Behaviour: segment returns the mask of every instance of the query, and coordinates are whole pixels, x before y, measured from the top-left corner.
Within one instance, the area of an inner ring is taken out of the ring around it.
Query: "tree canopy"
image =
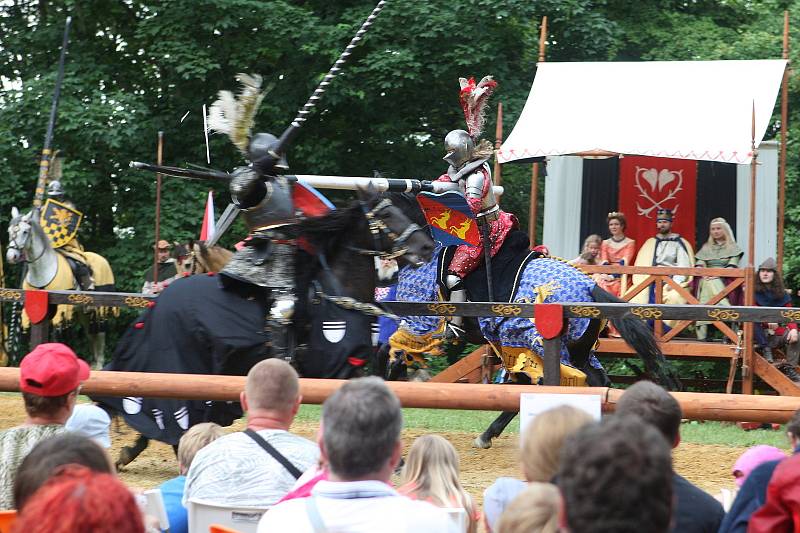
[[[234,89],[236,72],[259,73],[271,88],[257,117],[257,130],[281,133],[375,4],[371,1],[277,0],[7,0],[0,8],[0,163],[6,174],[0,182],[0,227],[7,225],[12,204],[25,208],[31,203],[49,110],[65,17],[71,14],[73,23],[54,144],[65,158],[62,183],[85,217],[80,236],[85,248],[104,254],[112,263],[121,290],[138,290],[153,251],[155,176],[128,168],[129,160],[155,161],[157,131],[165,132],[165,164],[205,164],[201,105],[211,103],[220,89]],[[549,16],[547,61],[621,60],[750,59],[780,57],[783,9],[800,8],[800,1],[691,0],[537,0],[464,0],[459,2],[390,0],[304,127],[288,158],[295,173],[370,175],[376,169],[391,177],[435,178],[444,170],[440,142],[446,132],[464,123],[458,103],[458,77],[493,74],[500,84],[493,102],[503,101],[507,129],[520,113],[535,72],[540,18]],[[173,241],[198,235],[207,188],[218,190],[218,205],[227,202],[227,192],[220,185],[164,178],[161,235]],[[504,170],[505,208],[527,219],[530,168],[508,166]],[[800,131],[798,109],[793,109],[790,135],[787,222],[799,216],[796,138]],[[228,170],[242,163],[241,157],[224,136],[211,136],[211,166]],[[787,271],[794,273],[800,266],[800,232],[787,223]],[[493,139],[494,117],[492,112],[484,136]],[[796,103],[799,86],[792,77],[791,94]],[[244,232],[239,226],[227,238],[227,244]]]

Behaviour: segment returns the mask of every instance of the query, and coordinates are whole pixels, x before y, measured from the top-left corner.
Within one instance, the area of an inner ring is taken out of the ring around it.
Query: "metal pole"
[[[52,101],[48,125],[41,156],[39,174],[35,191],[33,204],[36,218],[38,218],[38,211],[43,202],[47,178],[49,173],[50,161],[52,153],[51,147],[54,131],[61,88],[63,81],[65,60],[69,38],[69,31],[72,19],[68,16],[66,19],[61,48],[55,88]]]
[[[778,229],[777,250],[777,260],[778,272],[782,272],[783,268],[784,248],[784,227],[785,205],[786,159],[787,138],[788,126],[788,83],[790,71],[788,63],[783,74],[781,89],[781,118],[779,164],[779,178],[778,215],[777,225]],[[784,12],[784,24],[783,47],[782,58],[788,61],[789,57],[789,14],[788,10]]]
[[[161,199],[162,177],[161,173],[156,173],[156,193],[155,216],[154,244],[153,257],[153,283],[158,284],[158,243],[160,239],[160,217]],[[163,149],[164,131],[158,131],[157,158],[157,164],[162,166],[163,160]]]

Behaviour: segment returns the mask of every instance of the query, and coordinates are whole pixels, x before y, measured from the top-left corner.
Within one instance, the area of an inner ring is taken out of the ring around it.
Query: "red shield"
[[[562,305],[558,304],[546,303],[548,304],[535,304],[534,308],[535,324],[537,329],[544,339],[552,339],[558,337],[561,333],[564,326],[563,309]]]
[[[48,295],[47,291],[39,290],[26,290],[25,293],[24,308],[32,324],[37,324],[46,318],[48,311]]]

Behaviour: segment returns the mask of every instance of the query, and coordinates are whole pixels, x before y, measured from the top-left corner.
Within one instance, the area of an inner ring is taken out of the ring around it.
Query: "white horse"
[[[56,250],[40,225],[37,217],[32,216],[33,212],[21,215],[16,207],[12,207],[12,219],[8,227],[9,241],[6,253],[6,260],[12,264],[27,263],[27,272],[22,289],[73,290],[80,288],[65,256]],[[105,349],[105,331],[92,332],[92,328],[88,327],[88,320],[95,320],[109,312],[108,308],[76,307],[79,311],[75,313],[75,306],[67,305],[59,305],[52,320],[54,326],[67,323],[74,319],[86,324],[93,355],[93,366],[97,369],[102,368]],[[97,288],[101,290],[105,287],[114,287],[114,276],[109,264],[105,258],[92,252],[84,252]],[[29,327],[29,319],[23,311],[23,327]]]

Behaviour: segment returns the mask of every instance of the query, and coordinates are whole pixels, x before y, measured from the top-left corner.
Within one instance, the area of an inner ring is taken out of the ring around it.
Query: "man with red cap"
[[[0,432],[0,510],[13,508],[13,498],[12,491],[17,470],[23,459],[37,443],[56,434],[65,431],[65,423],[72,413],[82,382],[88,379],[90,373],[88,364],[79,358],[68,346],[58,343],[45,343],[38,346],[23,358],[20,365],[20,386],[27,416],[25,424]]]

